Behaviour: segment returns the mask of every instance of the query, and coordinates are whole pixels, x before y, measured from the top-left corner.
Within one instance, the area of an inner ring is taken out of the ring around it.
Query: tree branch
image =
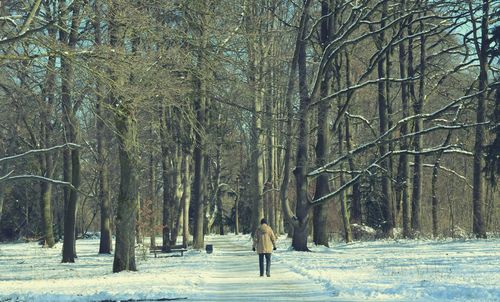
[[[13,176],[9,177],[8,175],[2,178],[1,177],[0,182],[12,181],[21,180],[40,180],[46,182],[53,183],[51,184],[61,185],[69,187],[74,190],[75,190],[75,188],[71,183],[57,180],[36,175],[21,175]]]
[[[77,144],[71,143],[66,143],[62,145],[59,145],[44,149],[40,149],[30,150],[24,153],[7,157],[1,158],[0,159],[0,163],[2,162],[6,162],[21,158],[22,158],[29,155],[34,154],[49,152],[60,149],[65,148],[81,148],[81,146]]]

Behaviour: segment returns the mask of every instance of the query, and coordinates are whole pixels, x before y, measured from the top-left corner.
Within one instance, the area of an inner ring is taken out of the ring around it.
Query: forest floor
[[[279,240],[278,249],[272,256],[271,277],[259,277],[257,255],[251,251],[251,241],[248,235],[236,235],[218,236],[206,236],[206,243],[214,246],[214,253],[190,250],[181,257],[166,257],[156,258],[145,248],[138,248],[136,257],[138,272],[111,273],[113,255],[97,255],[99,239],[77,240],[78,258],[74,264],[60,264],[62,243],[51,249],[42,248],[35,243],[0,244],[0,301],[165,301],[169,299],[196,301],[500,301],[500,239],[476,240],[413,240],[357,242],[350,244],[334,242],[331,248],[321,247],[311,247],[313,252],[297,252],[289,250],[290,240],[283,237]]]

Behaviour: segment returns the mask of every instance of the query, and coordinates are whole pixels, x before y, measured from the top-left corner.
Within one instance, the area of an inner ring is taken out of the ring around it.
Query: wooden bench
[[[154,253],[154,257],[156,258],[158,257],[157,254],[159,253],[174,254],[166,257],[182,257],[184,252],[188,251],[187,250],[181,246],[174,246],[169,249],[171,250],[165,251],[164,251],[162,246],[157,246],[153,247],[150,247],[150,253]]]

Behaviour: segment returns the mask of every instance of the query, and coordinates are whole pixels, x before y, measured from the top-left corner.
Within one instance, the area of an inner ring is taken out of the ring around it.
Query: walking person
[[[264,257],[266,261],[266,273],[267,277],[270,277],[271,255],[272,251],[276,249],[276,238],[272,229],[267,223],[267,221],[263,218],[260,223],[261,223],[254,233],[252,250],[257,252],[259,255],[259,262],[260,276],[262,277],[264,274]]]

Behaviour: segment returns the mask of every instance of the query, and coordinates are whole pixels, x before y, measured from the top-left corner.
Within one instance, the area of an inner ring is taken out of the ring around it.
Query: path
[[[205,244],[213,244],[214,252],[210,257],[210,270],[203,273],[204,280],[200,286],[200,297],[189,297],[189,300],[203,301],[331,301],[333,297],[323,286],[296,273],[279,260],[279,251],[273,254],[271,273],[271,277],[259,277],[258,257],[249,247],[231,241],[229,236],[211,237]]]

